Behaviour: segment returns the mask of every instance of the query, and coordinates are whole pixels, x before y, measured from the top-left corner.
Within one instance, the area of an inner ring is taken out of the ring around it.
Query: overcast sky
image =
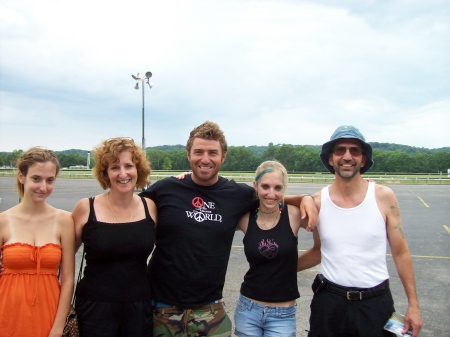
[[[326,142],[339,124],[357,125],[369,142],[384,142],[431,148],[450,146],[450,1],[352,0],[345,1],[317,0],[312,1],[240,0],[128,0],[124,2],[97,0],[1,0],[0,7],[0,151],[10,151],[40,145],[56,150],[75,149],[90,150],[103,139],[128,135],[141,145],[142,133],[142,89],[135,90],[132,74],[142,76],[148,71],[152,72],[153,89],[145,88],[145,136],[146,146],[185,144],[191,130],[206,120],[216,121],[225,133],[230,146],[279,144],[316,145]]]

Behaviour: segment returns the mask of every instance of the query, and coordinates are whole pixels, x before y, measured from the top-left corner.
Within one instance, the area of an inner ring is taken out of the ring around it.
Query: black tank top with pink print
[[[241,286],[241,294],[251,299],[267,302],[284,302],[293,300],[300,297],[297,284],[297,277],[298,239],[293,233],[290,225],[287,205],[284,205],[278,222],[276,226],[268,230],[264,230],[258,227],[255,215],[257,210],[250,212],[248,228],[243,240],[246,257],[250,267],[245,276],[244,281]]]

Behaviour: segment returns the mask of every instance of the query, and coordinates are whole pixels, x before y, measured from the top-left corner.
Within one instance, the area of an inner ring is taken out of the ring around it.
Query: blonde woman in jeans
[[[297,285],[298,239],[298,234],[300,227],[306,229],[307,221],[301,219],[300,208],[283,203],[288,180],[287,173],[283,165],[276,161],[265,161],[257,169],[253,186],[259,199],[259,207],[244,215],[238,224],[238,228],[244,232],[244,250],[250,267],[245,276],[241,287],[241,291],[235,312],[235,334],[240,337],[271,337],[280,336],[287,337],[296,337],[296,299],[300,296]],[[299,270],[311,267],[306,259],[304,264],[299,266]],[[313,231],[314,245],[318,242],[317,231]]]

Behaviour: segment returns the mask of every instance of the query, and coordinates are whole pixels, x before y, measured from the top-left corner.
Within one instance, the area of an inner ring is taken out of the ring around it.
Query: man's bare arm
[[[318,219],[318,211],[314,199],[311,195],[304,194],[300,195],[292,196],[286,195],[284,199],[286,203],[292,205],[296,206],[300,208],[301,216],[302,219],[308,218],[308,225],[306,228],[307,231],[312,231],[317,227]]]
[[[321,245],[319,236],[317,228],[311,232],[313,232],[313,238],[314,242],[313,246],[302,254],[298,255],[297,270],[298,272],[303,270],[308,269],[317,265],[321,262],[321,250],[320,252]]]
[[[403,285],[408,301],[408,307],[405,318],[404,334],[412,325],[413,331],[413,337],[417,337],[423,324],[420,312],[414,273],[410,251],[406,241],[401,219],[399,205],[396,197],[392,190],[383,186],[377,186],[377,201],[386,218],[386,225],[387,235],[393,259],[399,276]]]

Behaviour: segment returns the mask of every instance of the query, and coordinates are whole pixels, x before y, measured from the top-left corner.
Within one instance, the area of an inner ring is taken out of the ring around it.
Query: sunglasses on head
[[[128,137],[114,137],[116,138],[111,138],[106,140],[106,142],[110,142],[119,140],[120,141],[126,140],[130,141],[134,143],[134,140],[132,138]]]
[[[340,156],[344,155],[347,151],[348,150],[352,156],[359,156],[363,154],[363,150],[359,147],[355,146],[349,147],[341,146],[337,146],[332,149],[332,153],[338,156]]]

